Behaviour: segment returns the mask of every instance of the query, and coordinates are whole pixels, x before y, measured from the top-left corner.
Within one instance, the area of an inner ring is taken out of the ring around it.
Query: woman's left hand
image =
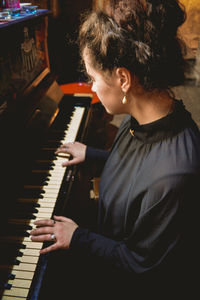
[[[63,249],[69,249],[69,246],[74,232],[78,226],[74,221],[68,218],[61,216],[54,216],[54,220],[50,219],[46,220],[39,220],[34,222],[34,223],[37,227],[30,232],[31,238],[32,241],[37,242],[44,242],[48,241],[50,242],[54,242],[53,244],[41,250],[40,251],[41,254],[44,254],[54,250]]]

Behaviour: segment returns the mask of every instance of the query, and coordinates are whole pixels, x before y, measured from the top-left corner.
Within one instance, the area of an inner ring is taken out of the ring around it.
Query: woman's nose
[[[96,92],[96,88],[95,83],[92,83],[91,91],[92,90],[94,92]]]

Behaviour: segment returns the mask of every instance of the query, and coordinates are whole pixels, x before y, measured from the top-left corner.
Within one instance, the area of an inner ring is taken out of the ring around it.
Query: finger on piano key
[[[70,158],[70,154],[66,153],[57,153],[56,155],[61,158],[69,159]]]

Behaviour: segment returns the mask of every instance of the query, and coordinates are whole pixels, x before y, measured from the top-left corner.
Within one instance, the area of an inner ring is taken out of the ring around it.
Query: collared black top
[[[70,249],[87,256],[92,260],[93,265],[103,265],[104,274],[111,274],[123,289],[141,287],[140,284],[149,288],[155,282],[162,286],[164,293],[170,289],[172,285],[177,287],[178,291],[183,284],[183,277],[187,283],[199,265],[200,252],[197,251],[200,227],[199,228],[200,174],[200,133],[190,114],[185,108],[182,101],[175,100],[175,107],[172,113],[152,123],[141,125],[131,116],[127,116],[122,123],[104,167],[101,177],[98,222],[98,232],[95,233],[83,228],[77,228],[73,236]],[[87,159],[91,155],[93,160],[99,152],[88,148]],[[100,157],[108,157],[101,153]],[[131,128],[133,134],[129,133]]]

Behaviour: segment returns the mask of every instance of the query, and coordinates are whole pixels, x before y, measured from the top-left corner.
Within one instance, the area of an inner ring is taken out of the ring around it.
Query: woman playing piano
[[[62,152],[70,153],[73,157],[72,161],[65,162],[62,166],[88,161],[101,161],[105,163],[101,177],[98,208],[98,230],[93,232],[86,228],[82,228],[72,220],[64,217],[55,216],[53,220],[36,221],[37,228],[31,231],[32,241],[49,241],[55,237],[54,243],[40,252],[45,253],[59,249],[65,249],[86,261],[96,285],[95,299],[100,295],[112,299],[122,295],[124,299],[141,299],[152,296],[156,299],[182,299],[175,297],[176,293],[180,296],[195,290],[194,266],[198,264],[197,239],[199,229],[197,216],[199,197],[200,169],[200,137],[199,130],[181,101],[174,98],[170,88],[184,83],[184,62],[181,44],[177,36],[177,30],[185,19],[184,11],[177,0],[125,0],[121,1],[111,1],[109,10],[88,13],[82,23],[79,36],[81,54],[87,72],[92,82],[92,87],[109,114],[127,114],[120,127],[110,152],[94,149],[78,142],[64,145],[58,149],[57,153]]]

